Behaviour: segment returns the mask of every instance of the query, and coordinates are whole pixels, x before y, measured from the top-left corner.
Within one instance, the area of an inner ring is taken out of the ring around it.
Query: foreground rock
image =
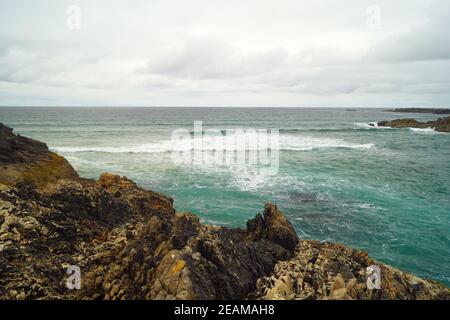
[[[39,187],[45,185],[50,182],[54,182],[61,178],[77,179],[78,175],[66,159],[54,153],[49,151],[46,144],[29,138],[14,134],[12,129],[0,123],[0,183],[13,186],[18,183],[30,183]]]
[[[233,299],[245,298],[253,289],[257,278],[270,274],[277,261],[289,259],[298,240],[290,224],[273,205],[267,205],[264,213],[251,223],[247,230],[222,228],[201,224],[196,216],[189,213],[175,213],[171,199],[161,194],[139,188],[130,180],[104,173],[96,183],[62,180],[39,190],[19,189],[2,185],[0,189],[0,298],[7,299],[71,298],[80,299]],[[70,265],[77,265],[82,271],[82,290],[69,290],[65,287],[66,269]]]
[[[337,300],[366,299],[399,299],[404,300],[421,299],[450,299],[450,291],[438,283],[424,280],[391,267],[377,262],[369,258],[366,252],[352,249],[339,244],[329,243],[322,243],[315,241],[301,241],[297,247],[293,259],[277,262],[272,275],[258,279],[254,296],[261,299],[285,299],[290,300],[295,299],[299,300],[312,299]],[[368,267],[374,265],[379,266],[381,276],[380,289],[371,289],[367,287]]]
[[[299,241],[292,226],[273,204],[267,204],[263,212],[248,222],[246,229],[233,229],[202,224],[192,213],[174,211],[172,199],[162,194],[140,188],[132,181],[126,178],[106,173],[97,181],[80,179],[74,174],[72,179],[58,179],[59,176],[45,176],[43,180],[23,180],[22,172],[30,172],[29,155],[40,155],[44,159],[49,153],[44,145],[26,138],[11,136],[11,130],[2,130],[0,150],[3,160],[19,172],[17,183],[0,183],[0,299],[243,299],[247,298],[278,299],[312,298],[319,299],[359,298],[364,299],[418,299],[422,298],[449,299],[449,291],[446,287],[408,275],[383,265],[382,290],[370,293],[364,286],[365,276],[362,272],[372,262],[365,253],[334,244]],[[68,266],[77,266],[81,272],[81,290],[70,290],[66,286]]]
[[[378,126],[382,127],[403,128],[433,128],[437,131],[442,132],[450,132],[450,117],[446,117],[444,118],[440,118],[435,121],[420,122],[414,119],[397,119],[388,121],[384,121],[378,122]]]

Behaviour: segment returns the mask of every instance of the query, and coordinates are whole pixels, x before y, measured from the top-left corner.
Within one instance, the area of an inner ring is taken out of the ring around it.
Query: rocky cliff
[[[450,132],[450,117],[443,117],[445,118],[440,118],[434,121],[420,122],[414,119],[397,119],[388,121],[384,121],[378,122],[378,126],[384,127],[401,128],[433,128],[437,131],[442,132]]]
[[[372,260],[365,253],[336,244],[299,240],[292,226],[274,204],[267,204],[262,213],[249,220],[245,229],[220,227],[202,224],[194,214],[175,211],[171,198],[159,193],[143,189],[127,178],[105,173],[96,181],[79,178],[65,160],[62,167],[54,166],[44,175],[34,172],[35,167],[28,162],[31,154],[40,169],[49,153],[45,145],[33,140],[13,135],[11,130],[4,127],[1,133],[0,153],[2,157],[2,173],[0,183],[0,299],[262,299],[450,299],[449,289],[435,282],[423,280]],[[366,285],[366,268],[373,263],[379,265],[382,271],[381,289],[370,290]],[[81,272],[81,290],[71,290],[66,287],[68,266],[78,266]],[[25,180],[23,172],[32,172],[33,179]],[[12,166],[18,173],[16,179],[11,178]],[[5,167],[9,170],[7,176],[3,171]]]
[[[38,187],[43,186],[50,182],[55,182],[61,178],[77,179],[78,175],[66,159],[54,153],[49,151],[46,144],[29,138],[14,134],[12,129],[0,123],[0,183],[8,185],[14,185],[19,182],[33,184]]]

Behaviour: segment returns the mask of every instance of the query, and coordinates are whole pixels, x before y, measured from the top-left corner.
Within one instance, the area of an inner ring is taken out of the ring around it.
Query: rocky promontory
[[[389,112],[406,113],[422,113],[441,114],[450,114],[450,109],[434,108],[395,108],[397,109],[387,110],[385,110]]]
[[[405,119],[400,119],[390,120],[378,122],[378,127],[404,128],[423,128],[421,129],[429,128],[433,128],[439,132],[450,132],[450,117],[443,117],[445,118],[440,118],[434,121],[421,122],[411,118]]]
[[[338,244],[299,240],[291,224],[274,204],[266,204],[262,212],[248,222],[245,229],[214,226],[200,223],[198,217],[188,212],[176,212],[171,198],[160,193],[142,189],[129,179],[108,173],[102,174],[98,180],[81,179],[66,160],[48,151],[45,144],[13,134],[11,129],[1,125],[0,136],[0,284],[0,299],[267,299],[450,299],[450,290],[436,282],[421,279],[370,259],[366,252],[352,249]],[[381,268],[381,289],[367,288],[367,267],[375,264]],[[81,272],[81,282],[79,290],[66,287],[69,266],[76,266]]]
[[[12,129],[0,123],[0,182],[11,185],[21,182],[32,184],[39,187],[51,182],[55,182],[61,178],[66,178],[75,179],[79,176],[66,159],[50,151],[45,143],[14,134]]]

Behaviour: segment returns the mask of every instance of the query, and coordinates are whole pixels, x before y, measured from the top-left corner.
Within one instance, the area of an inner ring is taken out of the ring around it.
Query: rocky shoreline
[[[200,223],[198,217],[188,212],[177,212],[173,207],[173,200],[163,194],[143,189],[127,178],[105,173],[97,181],[80,178],[65,159],[49,151],[46,144],[14,134],[10,128],[0,125],[0,299],[230,299],[450,299],[450,289],[436,282],[419,278],[373,260],[365,252],[349,248],[339,244],[300,240],[290,223],[274,204],[266,204],[262,213],[249,220],[245,229],[220,227]],[[78,266],[81,272],[81,289],[72,291],[66,287],[68,266]],[[381,289],[367,288],[367,266],[378,265],[381,271]]]
[[[398,108],[390,110],[385,110],[388,112],[407,113],[422,113],[441,114],[439,115],[446,114],[450,114],[450,109],[428,108]]]
[[[376,124],[380,127],[403,128],[419,128],[421,129],[432,128],[439,132],[450,132],[450,117],[443,117],[445,118],[440,118],[434,121],[421,122],[411,118],[405,119],[400,119],[381,121]],[[373,126],[373,124],[369,124]]]

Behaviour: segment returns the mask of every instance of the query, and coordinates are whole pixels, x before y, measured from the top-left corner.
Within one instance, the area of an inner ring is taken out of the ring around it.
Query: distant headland
[[[393,112],[412,113],[422,113],[441,114],[450,114],[450,109],[446,109],[442,108],[441,109],[431,108],[397,108],[396,109],[388,110],[384,110],[388,112]]]

